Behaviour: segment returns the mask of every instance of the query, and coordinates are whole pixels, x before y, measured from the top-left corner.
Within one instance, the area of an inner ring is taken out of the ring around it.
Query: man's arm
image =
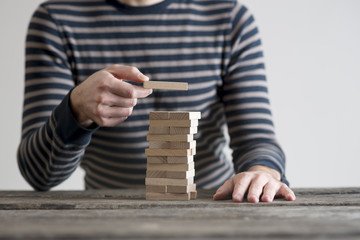
[[[219,188],[214,196],[215,200],[232,197],[234,201],[242,201],[247,194],[247,200],[252,202],[265,201],[272,201],[275,195],[283,196],[288,200],[294,200],[295,196],[291,190],[286,184],[285,171],[285,157],[276,139],[271,114],[266,81],[262,48],[258,30],[252,15],[244,6],[237,3],[233,9],[231,35],[231,41],[229,45],[230,52],[223,79],[223,99],[230,137],[230,146],[233,151],[233,158],[236,175]]]
[[[70,60],[66,53],[70,52],[56,22],[47,10],[45,5],[41,5],[34,14],[29,26],[26,44],[26,69],[22,132],[22,136],[17,155],[19,168],[24,178],[36,190],[48,190],[68,178],[80,163],[85,149],[89,143],[93,132],[100,126],[113,126],[123,121],[130,115],[138,97],[144,97],[151,94],[151,90],[136,86],[121,80],[121,78],[136,82],[141,82],[148,79],[133,67],[114,65],[95,73],[81,84],[75,87]]]

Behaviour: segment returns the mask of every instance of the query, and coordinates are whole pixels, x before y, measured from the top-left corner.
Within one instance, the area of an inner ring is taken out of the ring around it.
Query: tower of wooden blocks
[[[197,131],[198,121],[201,116],[200,112],[150,112],[150,121],[149,132],[146,139],[149,143],[149,148],[144,151],[147,157],[146,188],[146,200],[188,200],[196,198],[196,185],[194,182],[195,171],[194,166],[194,156],[196,153],[196,142],[193,136]]]

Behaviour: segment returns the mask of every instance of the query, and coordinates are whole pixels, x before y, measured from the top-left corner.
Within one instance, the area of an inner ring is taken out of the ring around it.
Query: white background
[[[359,186],[360,182],[360,70],[360,1],[354,0],[242,0],[254,14],[260,29],[264,45],[271,101],[278,138],[287,156],[287,175],[292,187],[324,187]],[[0,72],[1,76],[0,99],[0,190],[11,189],[30,189],[19,173],[16,161],[16,150],[20,139],[21,113],[23,93],[24,59],[24,45],[26,29],[31,15],[41,0],[36,0],[0,1],[0,27],[1,31],[0,46]],[[72,177],[55,189],[83,189],[83,170],[78,170]]]

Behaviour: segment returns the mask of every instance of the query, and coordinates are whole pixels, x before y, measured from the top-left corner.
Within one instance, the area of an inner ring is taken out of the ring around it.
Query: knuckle
[[[107,90],[111,88],[112,82],[110,78],[109,77],[105,75],[105,76],[98,80],[99,82],[97,87],[100,92],[104,92],[102,91]]]
[[[127,98],[131,98],[131,99],[135,98],[135,94],[136,96],[135,91],[133,88],[129,88],[126,92],[126,96]]]
[[[125,116],[123,117],[127,117],[126,118],[130,116],[132,114],[133,108],[127,108],[125,111]]]
[[[242,179],[250,179],[252,177],[252,173],[248,172],[243,172],[239,173],[239,178]]]
[[[138,68],[134,67],[135,66],[130,66],[129,69],[129,73],[132,74],[137,74],[139,72]]]
[[[266,175],[257,173],[254,175],[254,181],[259,182],[265,182],[269,179],[268,178]]]
[[[135,107],[137,103],[137,98],[132,98],[130,101],[130,105],[131,107]]]
[[[102,117],[104,113],[104,112],[103,108],[99,105],[97,105],[93,110],[93,114],[98,117],[102,118]]]
[[[97,108],[100,108],[100,105],[104,103],[105,103],[105,96],[101,94],[100,94],[95,97],[95,101],[97,105]]]

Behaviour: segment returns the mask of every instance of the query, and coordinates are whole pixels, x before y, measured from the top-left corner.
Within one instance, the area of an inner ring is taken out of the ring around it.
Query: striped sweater
[[[113,0],[51,0],[39,6],[33,16],[29,25],[26,42],[26,68],[22,131],[22,136],[17,155],[19,168],[23,176],[35,190],[48,190],[66,180],[79,165],[85,169],[85,189],[104,188],[130,188],[144,186],[146,167],[145,149],[148,145],[146,138],[149,123],[148,118],[150,111],[200,111],[202,115],[197,136],[197,153],[195,157],[196,181],[198,188],[217,188],[236,173],[244,171],[254,165],[264,165],[278,170],[282,175],[282,181],[287,182],[284,174],[285,157],[275,138],[274,130],[269,103],[262,48],[258,30],[253,17],[246,7],[234,0],[166,0],[155,5],[144,7],[132,7]],[[147,98],[138,100],[131,116],[124,122],[113,128],[101,127],[86,129],[79,126],[69,106],[69,97],[71,89],[95,72],[113,64],[118,64],[135,66],[152,80],[189,82],[189,92],[155,91]]]

